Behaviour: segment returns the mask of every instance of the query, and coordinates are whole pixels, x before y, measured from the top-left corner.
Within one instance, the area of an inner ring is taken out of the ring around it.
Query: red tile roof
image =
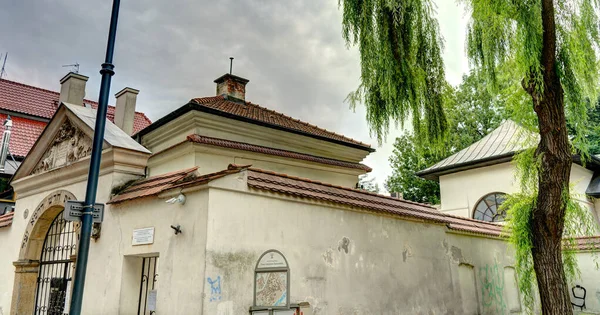
[[[28,153],[47,124],[46,122],[20,117],[11,117],[13,124],[11,131],[11,136],[9,144],[9,152],[18,157],[25,157]],[[7,118],[7,114],[0,114],[0,124]],[[1,136],[4,131],[0,131]]]
[[[0,228],[5,227],[12,225],[12,223],[14,215],[14,211],[13,211],[0,216]]]
[[[169,173],[163,174],[156,176],[150,177],[133,182],[112,199],[109,203],[115,203],[138,198],[155,195],[165,190],[170,189],[172,185],[193,174],[198,169],[196,167],[191,168]]]
[[[445,224],[449,229],[471,233],[497,237],[502,236],[502,226],[495,224],[466,218],[447,215],[428,205],[371,193],[365,191],[327,184],[306,179],[250,168],[248,172],[248,186],[258,189],[290,195],[297,197],[313,199],[366,209],[376,212],[381,212],[393,215],[431,222]]]
[[[302,160],[347,168],[357,169],[369,172],[373,169],[363,164],[343,161],[300,153],[251,144],[223,139],[208,137],[195,134],[187,137],[187,140],[196,143],[222,147],[227,148],[252,152],[282,157]]]
[[[579,237],[574,239],[575,250],[580,251],[596,251],[600,250],[600,236],[593,236],[589,237]],[[565,246],[568,248],[570,247],[568,241]]]
[[[0,79],[0,110],[4,110],[24,114],[41,118],[45,120],[52,118],[58,107],[59,93],[52,91],[8,80]],[[41,133],[47,123],[42,121],[20,117],[13,117],[13,130],[11,136],[10,146],[12,155],[25,157]],[[136,111],[134,123],[134,134],[151,124],[151,121],[142,113]],[[114,121],[115,106],[109,106],[107,116],[110,121]],[[97,102],[89,100],[84,100],[85,103],[91,105],[94,109],[98,106]],[[2,121],[6,118],[6,114],[1,116]]]
[[[262,170],[239,165],[230,165],[227,170],[200,176],[195,175],[196,168],[184,170],[152,177],[135,182],[110,200],[111,204],[144,197],[155,196],[164,191],[180,187],[186,187],[203,184],[218,178],[245,170],[248,172],[247,185],[251,188],[289,195],[297,197],[314,199],[368,210],[383,213],[446,225],[449,229],[459,231],[495,237],[502,237],[502,226],[496,224],[465,218],[447,215],[428,205],[371,193],[365,191],[327,184],[310,180]]]
[[[276,126],[332,140],[365,148],[371,150],[370,145],[324,129],[314,125],[293,118],[283,114],[260,106],[249,102],[231,101],[222,95],[220,96],[197,98],[190,100],[195,103],[218,112],[247,119],[258,123]]]

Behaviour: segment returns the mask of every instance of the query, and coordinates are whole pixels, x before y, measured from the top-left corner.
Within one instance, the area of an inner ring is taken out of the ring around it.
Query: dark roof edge
[[[190,101],[185,105],[157,120],[131,137],[141,143],[141,137],[155,130],[171,121],[188,112],[194,110],[232,119],[274,129],[292,133],[317,139],[370,152],[376,152],[373,148],[343,141],[312,134],[294,129],[289,128],[252,119],[216,110]]]
[[[451,165],[435,169],[429,170],[425,169],[414,174],[418,176],[430,180],[439,180],[439,176],[477,168],[495,165],[511,161],[514,155],[518,153],[513,151],[499,155],[477,160]],[[600,171],[600,158],[593,155],[590,156],[590,161],[587,161],[585,165],[582,162],[580,154],[574,154],[572,158],[574,163],[593,171]]]
[[[506,162],[511,161],[516,152],[509,152],[503,154],[482,159],[475,160],[462,163],[454,164],[430,170],[425,169],[414,174],[425,179],[432,180],[438,180],[439,176],[458,172],[487,166],[490,166]]]

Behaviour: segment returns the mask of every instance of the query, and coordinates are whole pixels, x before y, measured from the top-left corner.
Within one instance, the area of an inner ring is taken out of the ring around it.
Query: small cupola
[[[249,80],[232,74],[225,74],[213,81],[217,84],[216,91],[217,96],[224,95],[230,98],[239,99],[237,100],[245,101],[245,87]]]

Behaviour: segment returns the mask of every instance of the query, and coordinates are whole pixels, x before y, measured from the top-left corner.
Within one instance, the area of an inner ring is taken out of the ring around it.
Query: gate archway
[[[67,200],[76,200],[75,196],[71,192],[64,190],[58,190],[44,197],[35,209],[30,215],[26,224],[19,253],[18,260],[13,262],[15,270],[14,282],[10,315],[31,314],[37,314],[35,308],[37,305],[36,301],[38,286],[38,280],[41,268],[40,261],[43,256],[47,236],[55,222],[61,218],[64,205]],[[78,227],[76,223],[74,227],[75,234],[73,236],[78,237]],[[71,259],[74,260],[76,256],[72,256]],[[66,299],[70,298],[67,293]],[[76,255],[76,250],[72,252]],[[68,300],[64,303],[68,305]],[[47,315],[50,313],[40,313]]]
[[[73,266],[74,258],[76,253],[77,239],[74,223],[63,219],[62,210],[52,222],[45,238],[40,259],[39,266],[34,314],[38,315],[63,315],[68,314],[69,302],[71,289]]]

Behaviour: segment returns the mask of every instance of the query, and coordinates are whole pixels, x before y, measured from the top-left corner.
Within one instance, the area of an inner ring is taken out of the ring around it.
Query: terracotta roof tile
[[[19,117],[11,117],[13,124],[11,131],[11,136],[9,144],[9,152],[15,156],[20,157],[25,157],[43,131],[47,123],[45,122]],[[0,124],[7,118],[7,114],[0,114]],[[4,132],[0,131],[0,138]]]
[[[592,236],[590,237],[579,237],[574,239],[575,245],[575,250],[580,251],[596,251],[600,250],[600,236]],[[571,246],[567,245],[565,246],[568,248]]]
[[[371,193],[359,190],[342,187],[276,173],[250,168],[248,172],[248,185],[253,188],[291,195],[298,197],[314,199],[380,212],[432,222],[445,224],[449,229],[466,232],[496,237],[502,236],[502,226],[492,223],[448,215],[443,213],[428,205]]]
[[[20,113],[45,119],[51,119],[58,108],[59,93],[52,91],[8,80],[0,79],[0,109]],[[13,154],[23,157],[27,155],[32,146],[43,130],[47,122],[19,117],[13,117],[13,129],[10,146]],[[150,125],[151,121],[142,113],[136,111],[134,122],[134,127],[133,134]],[[114,121],[115,106],[108,106],[107,118],[111,121]],[[89,100],[84,100],[85,103],[91,105],[94,109],[98,106],[97,102]],[[2,121],[6,118],[6,114],[1,116]]]
[[[195,98],[190,101],[202,106],[224,113],[235,116],[241,117],[258,122],[277,126],[333,140],[360,146],[366,148],[370,148],[370,145],[324,129],[319,127],[299,120],[283,114],[260,106],[249,102],[241,102],[228,100],[225,96],[215,96],[213,97]]]
[[[181,188],[203,184],[218,178],[234,173],[236,173],[248,167],[250,165],[242,166],[231,164],[226,170],[198,176],[196,173],[197,167],[161,175],[151,177],[137,181],[133,183],[120,193],[112,198],[108,203],[112,204],[134,199],[151,196],[155,196],[164,191],[175,188]]]
[[[216,146],[264,154],[302,160],[347,168],[358,169],[369,172],[373,169],[363,164],[343,161],[316,156],[290,151],[272,148],[246,143],[222,139],[203,136],[195,134],[187,137],[188,141],[196,143]]]
[[[111,199],[109,203],[115,203],[148,196],[155,195],[166,189],[167,189],[175,183],[193,174],[197,169],[197,167],[187,169],[178,171],[159,175],[139,180],[132,183],[122,191]]]
[[[9,212],[1,216],[0,217],[0,228],[5,227],[12,225],[12,223],[14,215],[14,211]]]
[[[393,215],[446,225],[449,229],[495,237],[502,237],[502,225],[465,218],[447,215],[428,205],[343,187],[252,168],[248,165],[232,165],[225,170],[200,176],[190,176],[195,173],[195,168],[148,178],[134,183],[112,199],[109,203],[115,203],[138,198],[157,195],[166,190],[204,184],[212,180],[245,170],[247,170],[247,185],[251,188],[289,195],[297,197],[314,199]]]

